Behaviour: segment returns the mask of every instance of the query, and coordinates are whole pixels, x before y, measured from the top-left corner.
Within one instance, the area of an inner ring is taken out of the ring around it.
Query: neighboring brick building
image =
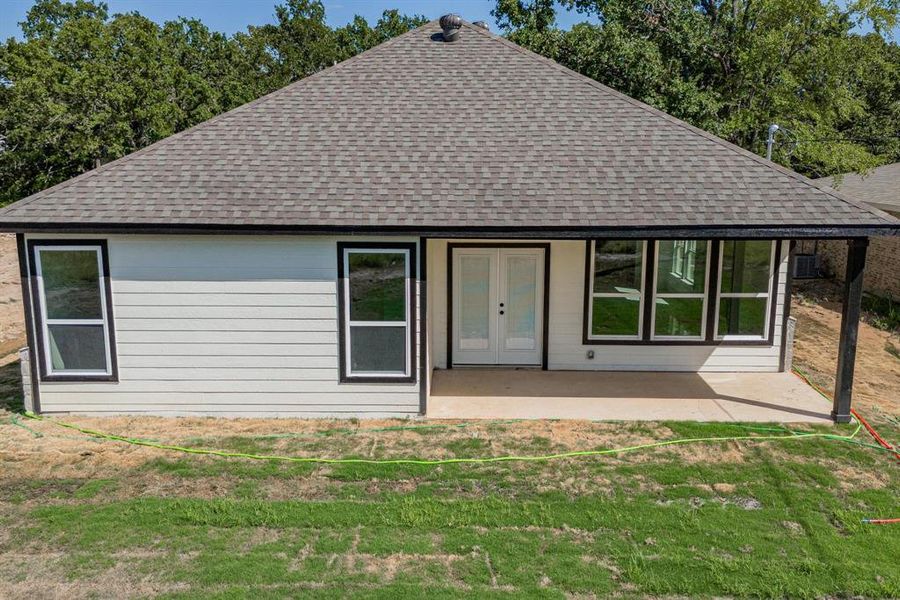
[[[843,175],[838,182],[833,178],[823,178],[824,182],[850,197],[864,202],[871,206],[900,217],[900,163],[892,163],[875,169],[864,177],[854,173]],[[880,295],[900,298],[900,236],[888,237],[873,237],[870,240],[864,286],[866,291]],[[818,252],[822,255],[826,272],[840,279],[845,272],[847,245],[843,240],[820,240],[816,243]],[[813,242],[807,241],[798,245],[798,251],[813,252]]]

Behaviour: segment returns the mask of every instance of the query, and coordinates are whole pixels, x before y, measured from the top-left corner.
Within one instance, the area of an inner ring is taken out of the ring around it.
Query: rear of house
[[[32,408],[43,412],[189,414],[244,416],[407,416],[429,414],[437,380],[452,372],[494,367],[511,383],[524,371],[586,372],[775,373],[785,370],[792,239],[819,237],[850,239],[849,280],[861,273],[868,235],[897,233],[897,221],[466,23],[448,43],[434,21],[330,69],[0,211],[0,228],[17,232],[27,312]],[[857,297],[849,298],[836,419],[849,419]],[[437,85],[449,71],[465,85],[451,92]]]

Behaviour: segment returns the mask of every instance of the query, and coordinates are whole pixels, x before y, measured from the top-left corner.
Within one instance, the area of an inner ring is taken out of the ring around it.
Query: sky
[[[260,25],[274,21],[274,7],[280,0],[106,0],[111,14],[136,11],[149,18],[160,23],[183,16],[197,18],[214,30],[229,34],[245,30],[248,25]],[[487,21],[496,32],[497,26],[490,13],[496,0],[322,0],[326,10],[326,19],[331,26],[345,25],[358,13],[373,25],[385,8],[396,8],[407,14],[422,14],[430,19],[437,18],[443,14],[454,12],[471,22],[482,20]],[[34,0],[0,0],[0,42],[10,37],[22,37],[17,23],[23,20]],[[585,16],[574,12],[558,11],[558,24],[565,29],[577,22],[585,21]],[[900,39],[900,28],[894,30],[893,39]],[[859,30],[864,32],[868,29],[864,27]]]
[[[280,0],[106,0],[111,14],[136,11],[157,22],[172,20],[180,16],[200,18],[211,29],[229,34],[245,30],[248,25],[260,25],[274,21],[274,7]],[[385,9],[396,8],[407,14],[423,14],[431,20],[449,12],[457,13],[469,22],[481,20],[487,21],[496,32],[497,28],[490,12],[495,4],[494,0],[324,0],[327,21],[332,26],[345,25],[357,14],[363,16],[373,25]],[[17,23],[23,20],[34,0],[0,0],[0,41],[10,37],[22,37]],[[561,13],[559,21],[561,26],[567,27],[584,19],[582,15]]]

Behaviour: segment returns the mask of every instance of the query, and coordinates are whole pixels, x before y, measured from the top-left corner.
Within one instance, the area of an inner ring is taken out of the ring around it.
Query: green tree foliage
[[[334,29],[326,24],[323,4],[310,0],[287,0],[276,8],[276,22],[230,36],[212,31],[196,19],[180,19],[159,25],[136,13],[110,15],[105,3],[88,1],[37,0],[21,25],[23,40],[8,39],[0,49],[0,206],[28,195],[131,152],[311,74],[425,22],[423,17],[409,17],[387,10],[373,27],[359,16],[347,26]]]
[[[764,154],[767,125],[775,122],[788,129],[780,138],[773,159],[798,171],[815,177],[868,168],[900,159],[900,64],[897,43],[887,42],[880,33],[894,28],[898,14],[898,0],[863,0],[839,4],[820,0],[532,0],[498,0],[494,14],[510,39],[579,72],[729,140],[756,153]],[[556,11],[560,8],[584,13],[587,21],[564,31],[556,26]],[[852,32],[855,26],[866,21],[876,32],[862,36]]]

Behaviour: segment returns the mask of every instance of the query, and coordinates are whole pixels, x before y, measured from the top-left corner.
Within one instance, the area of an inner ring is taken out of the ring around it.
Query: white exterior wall
[[[551,241],[549,312],[549,369],[555,370],[685,371],[690,372],[729,371],[737,372],[760,371],[777,371],[779,367],[783,321],[785,283],[788,266],[788,243],[782,243],[782,255],[778,261],[778,287],[776,291],[775,332],[772,346],[687,345],[667,346],[637,345],[585,345],[582,341],[584,301],[585,241]],[[429,240],[428,245],[428,319],[430,323],[430,343],[434,368],[447,368],[447,240]],[[586,358],[587,350],[594,350],[594,360]],[[547,243],[536,239],[534,243]],[[502,245],[503,240],[493,240]]]
[[[419,413],[419,384],[381,384],[339,383],[338,363],[337,241],[417,242],[418,238],[397,238],[270,236],[163,236],[136,235],[46,236],[28,238],[72,238],[107,239],[119,373],[119,382],[44,382],[40,384],[41,412],[115,413],[172,415],[346,417],[412,416]],[[417,349],[411,365],[418,378],[419,366]]]

